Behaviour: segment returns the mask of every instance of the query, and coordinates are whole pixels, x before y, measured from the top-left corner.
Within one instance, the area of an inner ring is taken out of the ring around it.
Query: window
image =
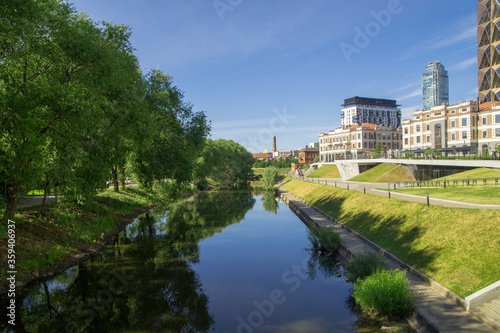
[[[482,131],[482,136],[483,138],[487,138],[488,134],[488,132],[486,131]]]
[[[456,127],[456,121],[454,120],[451,121],[451,126],[452,128]]]
[[[487,117],[483,117],[482,120],[482,124],[485,125],[487,124]]]
[[[408,127],[405,127],[404,130],[404,134],[408,134]]]
[[[358,148],[361,148],[361,144],[362,143],[358,142]]]
[[[500,123],[500,114],[496,114],[498,115],[495,115],[495,123]]]
[[[456,135],[457,134],[453,133],[451,135],[451,140],[456,140]]]
[[[408,145],[408,138],[405,138],[405,145]]]
[[[428,134],[426,137],[426,142],[429,143],[430,141],[430,137]]]
[[[462,118],[462,126],[467,126],[468,120],[467,118]]]
[[[467,131],[462,131],[462,139],[467,139]]]
[[[430,124],[426,124],[426,131],[430,131]]]
[[[416,132],[420,132],[420,125],[416,125]]]
[[[419,136],[416,137],[416,142],[419,143],[420,143],[421,139],[421,137]]]
[[[496,128],[495,131],[495,135],[496,137],[500,137],[500,128]]]

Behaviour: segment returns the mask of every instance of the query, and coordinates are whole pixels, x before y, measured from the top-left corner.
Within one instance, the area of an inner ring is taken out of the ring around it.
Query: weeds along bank
[[[282,186],[288,191],[299,197],[358,232],[438,282],[463,298],[499,280],[498,264],[500,257],[500,212],[491,210],[462,209],[434,206],[377,196],[298,180],[294,180]]]
[[[35,206],[19,210],[13,219],[15,223],[15,268],[17,272],[16,282],[21,286],[34,280],[60,272],[101,252],[125,226],[133,221],[136,217],[150,209],[155,199],[151,194],[137,188],[128,188],[118,193],[110,191],[103,192],[97,196],[95,201],[84,206],[70,203],[54,203],[48,204],[44,215],[39,215],[40,207]],[[0,253],[7,253],[8,239],[3,224],[0,239]],[[2,281],[6,281],[7,267],[7,256],[1,256],[0,261],[0,273]],[[0,294],[7,290],[5,283],[0,284]]]

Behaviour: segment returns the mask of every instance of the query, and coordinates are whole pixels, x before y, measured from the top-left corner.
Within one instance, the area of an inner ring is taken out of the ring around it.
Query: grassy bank
[[[449,200],[465,202],[477,204],[493,204],[497,205],[500,204],[500,187],[473,187],[470,186],[466,187],[458,187],[436,188],[410,188],[391,190],[393,192],[426,197],[428,192],[431,198],[433,198]]]
[[[317,170],[311,173],[306,177],[310,178],[341,178],[340,172],[339,171],[336,165],[324,165]]]
[[[407,166],[395,164],[383,163],[372,168],[366,171],[361,174],[350,179],[350,181],[379,183],[394,182],[411,181],[415,181],[415,179],[409,170]]]
[[[500,212],[489,210],[457,209],[435,206],[428,207],[424,204],[371,195],[298,180],[294,180],[283,187],[355,230],[456,293],[461,297],[465,297],[499,280],[500,274],[498,267],[500,260]]]
[[[62,261],[67,261],[69,253],[95,251],[98,246],[103,246],[107,234],[129,222],[138,212],[146,210],[154,200],[151,195],[137,188],[128,188],[118,193],[107,190],[98,195],[95,203],[87,206],[54,203],[47,205],[45,216],[39,216],[39,207],[35,206],[19,210],[14,219],[15,223],[15,256],[15,267],[18,273],[17,277],[18,281],[27,281],[47,270],[53,270],[55,265],[66,265]],[[0,274],[3,282],[7,269],[7,257],[3,255],[0,259]],[[0,240],[0,253],[7,253],[7,238],[3,236]],[[1,234],[5,235],[6,226],[2,225]]]

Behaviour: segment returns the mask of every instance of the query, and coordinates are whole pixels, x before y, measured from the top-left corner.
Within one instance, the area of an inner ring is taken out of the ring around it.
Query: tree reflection
[[[262,199],[261,199],[264,209],[268,212],[275,214],[277,214],[278,206],[279,208],[276,194],[273,192],[268,191],[264,191]]]
[[[171,207],[170,211],[142,216],[121,234],[115,246],[102,254],[26,291],[27,295],[17,302],[19,308],[16,330],[32,332],[106,332],[129,331],[208,332],[215,323],[208,310],[209,300],[203,290],[201,281],[191,265],[199,261],[199,242],[221,231],[226,227],[242,220],[247,212],[253,207],[255,200],[249,193],[219,192],[210,194],[199,195],[189,202]],[[1,323],[0,328],[5,331],[8,327]]]

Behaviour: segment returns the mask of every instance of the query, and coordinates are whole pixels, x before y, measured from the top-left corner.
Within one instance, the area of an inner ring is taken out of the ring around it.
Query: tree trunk
[[[40,215],[44,215],[46,213],[44,212],[46,200],[48,194],[50,182],[48,176],[46,176],[46,178],[44,190],[44,195],[40,211]]]
[[[114,192],[119,192],[119,186],[118,175],[118,171],[116,166],[113,166],[112,168],[113,182],[114,188]]]
[[[14,216],[16,209],[17,209],[18,199],[17,197],[20,191],[20,187],[18,182],[16,180],[14,183],[10,184],[7,185],[6,197],[7,205],[6,210],[3,217],[4,220],[12,219]]]

